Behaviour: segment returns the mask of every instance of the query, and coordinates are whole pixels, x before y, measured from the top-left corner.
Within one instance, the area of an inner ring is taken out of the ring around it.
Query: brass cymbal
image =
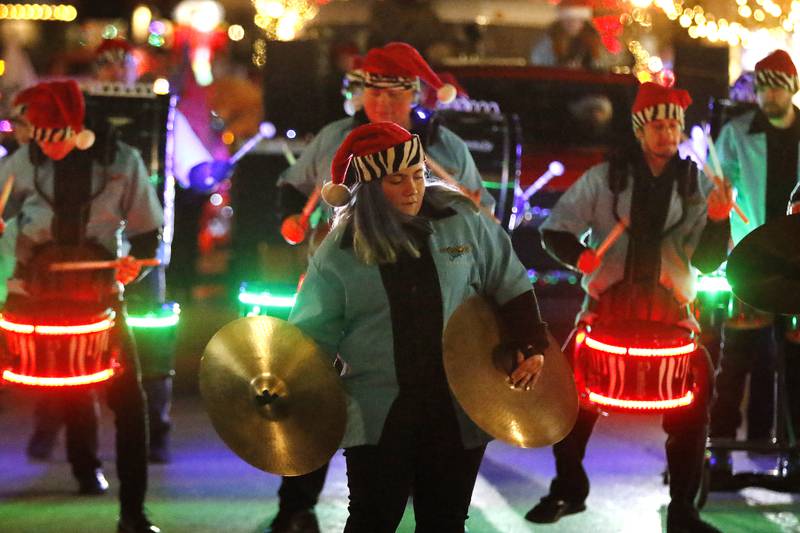
[[[758,309],[779,314],[800,314],[800,215],[792,215],[773,220],[749,233],[733,250],[729,257],[726,270],[729,283],[734,294],[744,302]]]
[[[507,381],[514,354],[502,348],[502,337],[499,319],[493,307],[485,298],[475,296],[469,299],[458,308],[447,323],[444,338],[444,365],[450,387],[459,403],[474,422],[493,437],[519,447],[537,447],[551,445],[563,439],[574,426],[578,412],[578,396],[571,367],[553,338],[549,336],[549,345],[544,354],[545,362],[538,383],[529,391],[511,388]]]
[[[219,436],[241,458],[255,467],[275,474],[293,476],[308,473],[324,465],[336,451],[344,434],[346,419],[346,404],[344,388],[330,360],[323,355],[318,346],[293,325],[273,317],[257,316],[237,319],[221,328],[207,344],[200,365],[200,389],[206,409]]]

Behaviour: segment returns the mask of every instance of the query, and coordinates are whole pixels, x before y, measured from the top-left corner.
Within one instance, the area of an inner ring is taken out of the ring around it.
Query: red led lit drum
[[[4,339],[3,369],[2,380],[9,384],[33,387],[71,386],[84,386],[105,381],[112,377],[117,370],[111,335],[115,317],[114,311],[97,305],[50,301],[34,310],[32,305],[3,310],[0,316],[0,330]]]
[[[584,406],[613,411],[641,412],[646,411],[661,411],[690,405],[694,399],[691,366],[691,355],[699,348],[693,333],[686,329],[664,323],[641,321],[620,321],[596,324],[578,332],[575,348],[575,371],[577,383]]]

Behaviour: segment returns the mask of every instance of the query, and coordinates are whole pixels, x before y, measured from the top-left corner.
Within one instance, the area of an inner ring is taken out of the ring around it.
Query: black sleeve
[[[512,299],[499,307],[498,312],[503,323],[507,330],[509,342],[513,344],[515,348],[522,350],[528,357],[537,353],[543,353],[548,344],[547,333],[547,324],[542,321],[534,291],[530,290]]]
[[[129,254],[138,259],[146,259],[155,257],[159,246],[161,233],[160,229],[130,237],[129,240],[131,246]],[[132,282],[137,282],[144,278],[152,268],[142,268],[138,278]]]
[[[731,232],[730,221],[728,217],[724,220],[718,222],[708,219],[699,241],[698,245],[693,254],[691,260],[692,265],[703,273],[710,273],[717,269],[727,257]]]
[[[290,185],[283,185],[278,188],[278,200],[280,220],[282,221],[292,215],[300,213],[304,207],[308,199],[308,198],[294,187]]]
[[[153,231],[137,235],[129,238],[129,241],[131,246],[129,255],[130,255],[138,259],[145,259],[154,257],[158,248],[160,239],[160,230],[153,230]]]
[[[566,266],[576,269],[579,256],[587,248],[581,244],[576,236],[571,233],[564,231],[544,230],[541,237],[542,245],[549,255]]]

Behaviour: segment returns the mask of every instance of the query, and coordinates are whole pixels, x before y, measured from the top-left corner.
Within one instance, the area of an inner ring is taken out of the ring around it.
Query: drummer
[[[77,84],[72,81],[56,81],[39,84],[20,93],[14,101],[32,127],[32,142],[19,148],[2,167],[2,182],[15,175],[14,187],[3,215],[4,220],[18,216],[19,231],[16,243],[17,268],[9,284],[8,309],[24,307],[30,300],[22,277],[30,274],[28,264],[45,245],[77,245],[87,241],[98,244],[114,257],[120,252],[117,247],[123,228],[131,244],[130,255],[121,258],[115,279],[125,285],[140,277],[140,268],[135,258],[152,258],[157,247],[163,218],[162,210],[138,152],[120,142],[105,146],[94,145],[94,134],[84,128],[84,100]],[[120,482],[120,512],[118,533],[156,533],[161,530],[150,523],[143,509],[147,481],[146,412],[138,371],[138,361],[131,334],[124,320],[125,310],[121,292],[113,293],[110,289],[107,304],[116,311],[115,332],[119,340],[123,372],[111,381],[107,390],[108,405],[115,413],[117,471]],[[90,457],[78,457],[72,462],[77,476],[82,468],[93,472],[101,466]],[[76,427],[85,422],[70,402],[65,402],[67,427]]]
[[[451,172],[464,192],[488,209],[494,209],[494,200],[484,187],[474,161],[464,141],[450,130],[438,124],[434,115],[427,111],[421,115],[415,112],[416,101],[419,97],[421,81],[433,87],[442,103],[453,99],[456,92],[452,85],[444,84],[417,51],[407,43],[395,42],[371,50],[365,55],[357,71],[350,73],[348,77],[355,83],[357,96],[352,100],[359,102],[354,116],[332,122],[321,129],[293,166],[289,167],[278,179],[282,216],[288,217],[301,211],[315,187],[320,186],[328,175],[333,155],[348,133],[360,125],[383,121],[394,122],[420,136],[427,154]],[[282,533],[300,529],[305,533],[313,533],[319,530],[313,509],[323,488],[328,464],[307,475],[283,478],[279,491],[280,509],[267,532]]]
[[[636,142],[612,155],[609,161],[591,168],[560,198],[541,228],[544,248],[560,262],[585,274],[581,283],[588,296],[576,321],[587,324],[619,320],[649,320],[695,329],[699,328],[686,307],[694,299],[696,268],[710,273],[724,260],[730,231],[729,216],[732,203],[730,187],[715,188],[691,161],[679,158],[678,148],[684,125],[684,112],[692,100],[687,92],[646,82],[640,86],[631,112]],[[693,503],[699,484],[708,423],[707,411],[712,379],[707,352],[698,351],[695,382],[709,381],[691,406],[665,413],[662,424],[668,435],[666,446],[671,498],[667,515],[667,532],[718,532],[716,528],[702,521]],[[525,515],[531,522],[552,523],[567,515],[584,511],[590,483],[581,463],[599,412],[581,409],[574,430],[554,448],[556,475],[546,496]],[[627,229],[601,259],[594,250],[621,220],[629,221]],[[578,240],[589,231],[589,248]]]
[[[722,128],[717,144],[718,155],[724,175],[730,179],[737,191],[742,209],[750,221],[747,225],[737,219],[732,219],[732,237],[735,245],[751,231],[768,222],[786,215],[786,203],[794,187],[799,187],[798,156],[800,149],[800,110],[791,101],[799,87],[797,70],[788,53],[777,49],[755,65],[755,79],[758,108],[734,118]],[[800,426],[800,396],[794,392],[800,385],[800,369],[796,363],[800,358],[800,347],[787,341],[782,333],[783,323],[767,319],[755,327],[735,328],[729,323],[723,327],[722,356],[718,377],[718,397],[712,409],[710,435],[719,438],[734,438],[741,421],[740,409],[747,374],[750,373],[750,400],[748,408],[748,440],[766,440],[771,437],[774,401],[774,358],[779,343],[786,354],[787,385],[795,429]],[[714,450],[711,460],[711,486],[724,485],[732,473],[730,451]]]
[[[546,332],[529,279],[500,226],[478,212],[478,208],[454,188],[429,180],[420,138],[391,122],[362,125],[350,132],[333,158],[332,181],[323,188],[323,199],[339,209],[331,232],[312,258],[289,320],[317,342],[332,360],[338,355],[347,365],[343,381],[349,396],[347,429],[341,446],[345,449],[350,500],[346,533],[394,532],[403,515],[408,497],[413,493],[417,532],[463,533],[472,491],[488,438],[454,401],[444,375],[442,347],[443,327],[457,306],[469,297],[480,293],[495,301],[510,331],[514,331],[517,363],[510,380],[522,390],[533,385],[544,363]]]
[[[416,113],[422,81],[434,90],[440,103],[448,103],[456,97],[457,91],[453,85],[443,83],[415,48],[405,43],[393,42],[381,47],[372,49],[358,62],[358,68],[347,75],[350,85],[348,89],[352,95],[345,105],[354,116],[332,122],[321,129],[294,165],[288,168],[279,178],[282,208],[287,215],[299,212],[316,185],[321,185],[326,176],[334,153],[347,134],[357,126],[371,122],[392,121],[420,136],[429,155],[449,172],[465,193],[490,210],[494,209],[494,200],[484,187],[474,161],[464,141],[450,130],[438,123],[434,113],[428,110],[423,113]]]

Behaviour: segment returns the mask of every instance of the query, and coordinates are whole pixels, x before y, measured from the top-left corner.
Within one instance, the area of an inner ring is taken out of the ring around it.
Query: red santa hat
[[[457,94],[455,87],[442,81],[414,47],[402,42],[392,42],[381,48],[372,48],[356,65],[355,75],[361,78],[364,87],[377,88],[401,88],[418,90],[420,79],[437,91],[437,99],[443,103],[449,103],[453,101]]]
[[[24,117],[32,126],[32,140],[42,142],[59,142],[75,137],[76,147],[82,150],[88,149],[94,143],[95,137],[93,132],[83,128],[85,112],[85,106],[83,96],[76,82],[72,80],[40,83],[19,93],[14,100],[14,104],[20,116]]]
[[[796,93],[799,87],[797,70],[789,54],[785,50],[778,49],[773,52],[760,61],[755,65],[756,83],[756,87],[773,87],[784,88],[792,93]]]
[[[558,9],[557,14],[559,19],[577,19],[589,21],[593,15],[593,9],[590,0],[562,0],[558,5]]]
[[[397,124],[389,122],[378,122],[360,126],[351,131],[340,146],[333,159],[331,170],[331,181],[325,184],[322,190],[322,197],[330,206],[339,207],[347,205],[351,199],[351,193],[345,182],[352,162],[357,182],[369,182],[418,164],[424,160],[424,153],[419,137],[412,134]]]
[[[637,95],[632,108],[632,118],[634,131],[640,129],[648,122],[663,119],[677,119],[683,128],[684,120],[684,112],[693,101],[688,92],[684,90],[665,87],[655,83],[647,82],[640,85]]]
[[[124,39],[118,38],[112,39],[103,39],[95,51],[95,63],[120,63],[124,62],[127,56],[132,53],[133,49],[132,45]]]

